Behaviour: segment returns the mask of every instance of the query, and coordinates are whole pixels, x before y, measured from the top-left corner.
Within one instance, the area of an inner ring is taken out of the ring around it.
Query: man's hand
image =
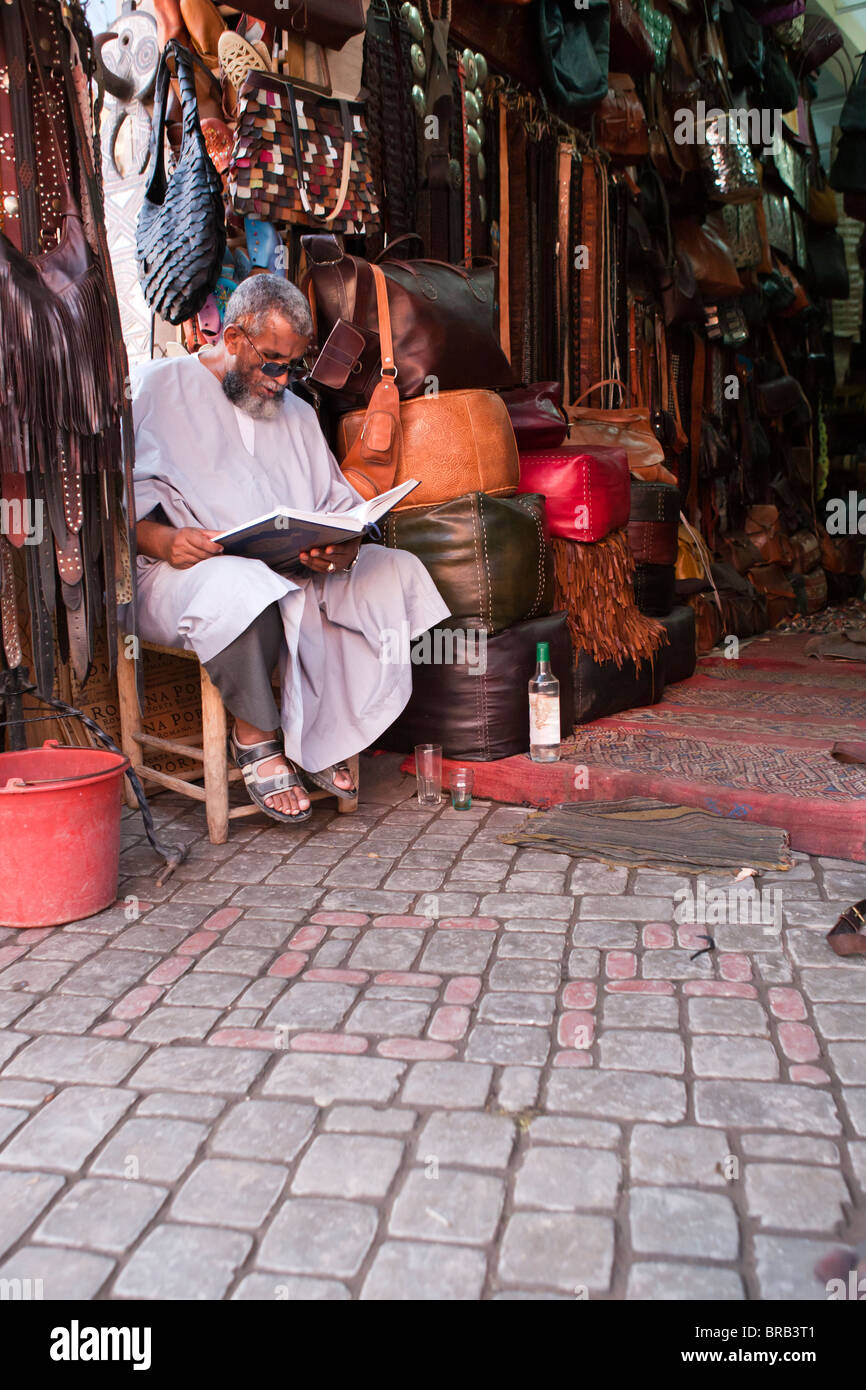
[[[215,530],[205,530],[191,527],[175,528],[167,546],[166,559],[173,568],[180,569],[189,568],[207,558],[222,553],[222,546],[214,542],[213,537],[220,533]]]
[[[324,548],[315,548],[300,554],[300,562],[315,573],[329,573],[347,569],[357,555],[360,545],[360,538],[355,538],[343,543],[331,545]]]

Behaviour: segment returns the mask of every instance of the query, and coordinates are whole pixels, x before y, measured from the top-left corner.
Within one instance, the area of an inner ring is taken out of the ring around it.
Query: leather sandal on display
[[[209,68],[217,68],[219,60],[217,50],[220,37],[227,27],[215,6],[208,0],[180,0],[180,11],[194,49]]]
[[[237,34],[227,31],[220,36],[218,47],[219,62],[224,75],[236,92],[240,91],[248,74],[252,71],[271,71],[271,65],[264,50],[255,47]]]
[[[322,789],[342,799],[350,800],[358,795],[357,787],[353,785],[350,789],[339,787],[334,780],[336,774],[341,773],[351,774],[350,768],[344,763],[339,763],[325,768],[317,772],[310,772],[304,769],[299,769],[301,777],[308,790]]]
[[[283,823],[299,824],[310,819],[312,812],[311,806],[294,814],[279,811],[267,804],[265,798],[295,789],[306,790],[292,763],[287,759],[282,744],[275,740],[269,740],[247,747],[239,745],[233,733],[229,737],[229,745],[237,766],[242,770],[246,789],[252,801],[268,816]],[[288,771],[266,776],[258,776],[258,765],[276,757],[282,758],[287,762]]]
[[[285,275],[284,267],[285,255],[282,241],[276,228],[269,223],[249,215],[244,218],[247,249],[251,264],[251,273],[257,272]]]

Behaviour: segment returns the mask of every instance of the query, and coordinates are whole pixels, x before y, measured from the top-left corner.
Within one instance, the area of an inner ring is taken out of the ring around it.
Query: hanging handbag
[[[397,387],[403,400],[423,394],[435,382],[441,392],[462,388],[496,389],[515,385],[514,373],[500,345],[495,316],[496,287],[494,262],[481,258],[469,269],[433,260],[397,260],[391,255],[406,238],[397,238],[378,259],[386,279],[390,322],[395,354],[400,366]],[[363,348],[344,366],[342,386],[331,373],[327,381],[320,378],[318,361],[314,366],[311,379],[336,392],[340,406],[354,408],[369,401],[379,377],[380,364],[377,298],[370,262],[345,254],[332,236],[314,235],[301,237],[309,269],[308,289],[314,303],[319,342],[324,344],[339,321],[350,325],[363,339]]]
[[[399,359],[394,352],[386,277],[380,267],[373,265],[371,269],[376,294],[381,348],[380,378],[366,410],[342,415],[338,423],[336,453],[346,479],[367,499],[415,477],[421,483],[402,503],[403,510],[447,502],[466,493],[479,491],[493,495],[514,495],[519,479],[519,462],[513,427],[502,399],[494,391],[476,390],[443,391],[401,403],[398,393]]]
[[[851,290],[844,242],[840,234],[832,229],[811,231],[808,235],[808,269],[813,289],[818,296],[825,299],[847,299]]]
[[[606,94],[609,59],[609,0],[589,0],[578,10],[571,0],[538,0],[540,54],[547,92],[557,104],[572,113],[588,111],[596,107]]]
[[[786,196],[765,189],[763,193],[763,207],[765,218],[767,239],[770,246],[793,261],[794,255],[794,239],[790,203]]]
[[[596,144],[608,153],[613,163],[623,165],[633,164],[649,154],[649,143],[647,119],[633,80],[629,74],[611,72],[608,77],[608,93],[597,108],[593,118]]]
[[[170,324],[178,324],[198,313],[215,287],[220,274],[226,242],[222,181],[208,154],[199,118],[194,78],[194,57],[181,44],[171,40],[163,51],[157,76],[149,171],[137,224],[136,245],[139,278],[146,303]],[[165,125],[170,83],[169,62],[174,59],[183,113],[183,136],[180,154],[172,174],[166,178],[164,158]]]
[[[595,542],[625,525],[629,519],[631,476],[625,450],[600,447],[591,452],[573,444],[565,444],[558,448],[520,453],[519,493],[540,493],[545,497],[548,527],[552,537],[583,542]]]
[[[762,102],[771,110],[780,110],[784,113],[792,110],[797,106],[798,94],[797,80],[780,48],[771,40],[767,38],[766,43],[761,96]]]
[[[604,381],[584,392],[574,405],[567,407],[566,412],[571,422],[569,429],[569,442],[592,454],[597,448],[625,450],[630,471],[644,481],[676,484],[676,477],[664,466],[665,454],[652,427],[650,410],[642,407],[606,409],[582,406],[580,402],[602,386],[619,383]]]
[[[708,222],[702,225],[692,219],[677,219],[673,225],[674,240],[678,251],[684,253],[690,260],[701,296],[708,302],[740,295],[743,289],[730,248]]]
[[[363,104],[311,93],[292,81],[256,69],[249,73],[239,95],[239,111],[228,181],[229,197],[236,213],[276,224],[323,224],[333,231],[357,236],[377,231],[380,217],[378,194],[372,182]]]
[[[808,214],[811,221],[821,227],[835,228],[838,222],[838,214],[835,194],[828,182],[821,163],[815,160],[811,167],[808,200]]]
[[[512,423],[519,451],[556,449],[567,436],[568,422],[562,410],[562,388],[558,381],[537,383],[502,391],[501,395]]]
[[[276,29],[288,32],[292,37],[299,38],[328,49],[340,50],[351,37],[363,33],[365,26],[365,8],[363,0],[248,0],[244,0],[243,7],[244,11]]]
[[[763,261],[763,250],[756,203],[752,201],[740,204],[726,203],[710,215],[707,221],[729,246],[737,269],[757,269]]]
[[[721,61],[711,57],[701,64],[702,79],[701,98],[704,113],[694,121],[698,164],[706,194],[713,202],[741,203],[760,199],[761,187],[758,172],[749,142],[751,131],[739,118],[730,116],[737,109]]]
[[[799,52],[796,66],[799,73],[808,75],[814,73],[831,57],[844,46],[844,37],[842,32],[833,20],[823,15],[805,13],[803,34],[799,46]]]
[[[410,551],[423,563],[452,615],[444,627],[482,628],[491,634],[512,627],[515,623],[550,614],[553,604],[553,559],[548,540],[544,498],[536,494],[505,498],[474,492],[433,507],[390,513],[381,526],[386,547]]]
[[[764,33],[762,27],[745,6],[739,4],[732,0],[730,7],[721,9],[720,20],[734,89],[756,88],[762,79],[764,58]]]
[[[866,193],[866,53],[861,60],[855,81],[850,86],[839,119],[839,125],[842,133],[837,147],[835,159],[830,174],[830,184],[835,190],[848,194],[860,195]],[[857,216],[858,212],[850,211],[848,215]]]
[[[611,70],[638,74],[651,72],[656,64],[652,38],[642,18],[629,0],[610,0],[610,51],[609,60]]]

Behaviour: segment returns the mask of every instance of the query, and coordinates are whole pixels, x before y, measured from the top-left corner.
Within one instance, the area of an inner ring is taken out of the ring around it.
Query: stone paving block
[[[367,928],[348,960],[348,965],[353,969],[407,970],[411,968],[424,940],[424,931]]]
[[[377,1252],[360,1294],[361,1301],[465,1301],[480,1299],[486,1273],[486,1259],[481,1251],[412,1241],[386,1241]]]
[[[573,895],[591,894],[608,896],[624,893],[628,877],[628,869],[624,867],[612,867],[597,861],[582,860],[575,864],[568,887]]]
[[[428,1176],[425,1170],[412,1170],[405,1179],[394,1201],[388,1226],[389,1234],[434,1242],[482,1245],[492,1239],[498,1223],[505,1196],[505,1182],[490,1175],[441,1168],[435,1177]]]
[[[0,1031],[0,1067],[21,1050],[30,1040],[30,1035],[24,1032],[19,1032],[11,1031]]]
[[[320,908],[325,911],[344,910],[353,910],[378,913],[408,913],[416,894],[370,889],[332,889],[321,901]]]
[[[567,920],[545,916],[543,911],[544,903],[540,902],[538,914],[535,918],[518,917],[506,919],[502,925],[506,933],[528,933],[538,934],[543,933],[554,939],[559,939],[559,944],[561,948],[568,930],[569,925]]]
[[[389,873],[391,861],[385,860],[351,857],[343,860],[326,875],[325,884],[329,887],[367,888],[374,889],[378,888]],[[399,882],[400,874],[391,874],[386,889],[420,891],[410,882]],[[426,873],[419,871],[423,877],[431,877],[433,881],[419,886],[428,887],[438,887],[443,877],[441,872]],[[269,882],[287,882],[282,870],[277,870]]]
[[[146,1050],[143,1045],[114,1040],[81,1037],[42,1035],[23,1048],[6,1067],[4,1076],[28,1079],[43,1079],[57,1082],[103,1085],[117,1084],[123,1080]]]
[[[593,1215],[546,1212],[517,1212],[510,1216],[502,1242],[498,1270],[499,1278],[505,1282],[545,1286],[568,1290],[573,1295],[578,1290],[606,1291],[611,1279],[614,1251],[614,1222],[609,1218]]]
[[[323,1126],[325,1130],[338,1132],[406,1135],[413,1129],[417,1117],[414,1111],[397,1109],[392,1107],[380,1111],[371,1106],[353,1105],[335,1105],[324,1115]]]
[[[701,1077],[740,1078],[755,1080],[776,1080],[779,1075],[779,1060],[772,1043],[768,1040],[751,1037],[727,1037],[719,1035],[704,1035],[692,1038],[692,1065],[696,1075]]]
[[[858,901],[866,897],[866,874],[847,873],[835,871],[824,872],[823,879],[823,887],[827,897],[833,900],[841,900],[846,904]]]
[[[180,1005],[198,1007],[227,1008],[249,983],[248,977],[239,975],[209,974],[198,975],[194,972],[181,979],[169,989],[164,998],[164,1003],[173,1006]]]
[[[114,1294],[124,1299],[188,1301],[216,1300],[223,1297],[248,1253],[252,1242],[249,1236],[239,1232],[172,1223],[161,1225],[149,1234],[132,1256],[115,1283]]]
[[[800,976],[804,994],[809,999],[816,1002],[835,1002],[866,1003],[866,970],[855,966],[852,959],[843,967],[832,966],[821,969],[804,969]]]
[[[583,1148],[615,1149],[619,1147],[621,1136],[620,1126],[606,1122],[555,1116],[540,1115],[532,1118],[529,1129],[530,1138],[533,1143],[574,1145]]]
[[[359,994],[357,988],[348,985],[329,983],[297,983],[284,993],[265,1016],[264,1024],[292,1029],[309,1029],[326,1031],[338,1027]]]
[[[850,1202],[850,1194],[840,1172],[823,1167],[794,1164],[750,1163],[745,1167],[745,1189],[749,1214],[757,1218],[762,1226],[793,1230],[831,1232],[843,1215],[842,1203]]]
[[[30,1114],[29,1110],[23,1109],[17,1109],[4,1104],[0,1109],[0,1146],[4,1143],[6,1139],[28,1119]],[[0,1163],[4,1162],[3,1157],[0,1153]]]
[[[104,1178],[87,1178],[79,1181],[59,1200],[33,1233],[35,1241],[93,1249],[111,1254],[122,1254],[135,1240],[156,1214],[168,1195],[167,1189],[140,1181],[120,1181]]]
[[[0,990],[24,990],[35,994],[49,991],[59,983],[72,967],[70,962],[29,960],[25,957],[8,966],[0,975]],[[85,992],[94,993],[99,991],[92,989]]]
[[[493,948],[493,936],[486,932],[460,932],[447,930],[435,932],[430,938],[419,964],[419,969],[450,974],[479,973],[485,970]]]
[[[554,993],[561,983],[561,970],[559,964],[551,961],[497,960],[489,974],[489,988],[496,992]]]
[[[282,979],[271,977],[266,977],[253,982],[236,1001],[236,1007],[259,1009],[263,1009],[269,1006],[285,988],[285,984]]]
[[[286,921],[267,921],[243,918],[226,933],[221,938],[224,945],[234,948],[268,948],[273,952],[284,946],[294,928],[292,924]]]
[[[0,1268],[0,1280],[30,1281],[30,1289],[40,1289],[40,1298],[46,1301],[67,1301],[76,1303],[94,1298],[111,1274],[115,1266],[115,1261],[105,1256],[84,1251],[40,1246],[25,1246],[12,1255]]]
[[[479,907],[479,914],[501,919],[517,917],[530,918],[539,916],[543,913],[549,919],[567,921],[570,917],[575,905],[574,899],[566,894],[545,894],[541,903],[535,893],[504,892],[487,894],[483,897]]]
[[[206,1125],[180,1119],[135,1116],[125,1123],[91,1164],[90,1174],[94,1176],[109,1176],[149,1181],[169,1185],[178,1180],[194,1159],[196,1152],[209,1133]]]
[[[175,1007],[167,1006],[153,1009],[135,1028],[130,1036],[133,1040],[161,1044],[174,1042],[180,1039],[199,1040],[205,1037],[221,1016],[222,1011],[218,1008]]]
[[[741,1034],[769,1037],[769,1024],[764,1006],[758,1000],[751,1000],[700,997],[688,999],[688,1021],[690,1030],[695,1033]]]
[[[181,1045],[163,1048],[151,1054],[141,1065],[130,1079],[130,1085],[139,1090],[163,1089],[198,1092],[208,1095],[212,1093],[244,1094],[266,1064],[267,1058],[258,1052],[229,1047],[225,1048],[208,1046]]]
[[[633,950],[638,943],[638,927],[633,923],[619,922],[592,921],[584,922],[580,921],[572,928],[570,940],[575,947],[609,950],[616,949]]]
[[[850,1004],[816,1004],[813,1009],[817,1029],[826,1039],[866,1039],[866,1005]]]
[[[783,915],[785,926],[792,928],[822,927],[829,930],[835,923],[840,913],[838,902],[790,901],[786,899],[783,908]],[[809,933],[801,931],[787,933],[790,942],[792,936],[802,942]],[[800,962],[810,964],[816,963],[811,959]],[[795,960],[801,959],[795,954]]]
[[[209,1120],[219,1115],[226,1103],[223,1098],[214,1096],[164,1092],[156,1092],[141,1098],[136,1114],[143,1116],[152,1115],[200,1120]]]
[[[721,1260],[734,1260],[738,1256],[739,1240],[737,1216],[731,1200],[725,1196],[683,1189],[654,1187],[633,1189],[629,1198],[629,1216],[632,1246],[636,1252]]]
[[[785,933],[785,938],[791,958],[796,966],[808,966],[828,967],[828,949],[824,932],[807,928],[791,929]],[[832,926],[839,915],[833,906],[831,910],[832,915],[827,924],[827,929]]]
[[[60,993],[117,997],[135,984],[158,963],[161,954],[142,950],[126,951],[106,949],[80,966],[65,978],[58,987]]]
[[[468,1062],[452,1062],[420,1061],[411,1067],[402,1092],[401,1103],[419,1106],[423,1108],[480,1109],[485,1106],[492,1079],[492,1066]]]
[[[625,1295],[626,1301],[687,1301],[704,1300],[708,1302],[742,1301],[745,1297],[742,1279],[736,1272],[718,1267],[646,1261],[632,1264]]]
[[[209,1148],[212,1153],[236,1158],[267,1159],[288,1163],[295,1157],[312,1133],[317,1114],[316,1108],[311,1105],[288,1102],[247,1098],[231,1107],[212,1134]]]
[[[838,1166],[840,1159],[838,1146],[831,1141],[804,1136],[749,1133],[740,1136],[740,1145],[747,1158],[773,1158],[834,1166]]]
[[[500,1075],[497,1091],[497,1098],[501,1109],[510,1112],[519,1112],[533,1107],[537,1101],[541,1075],[536,1067],[515,1065],[504,1067]]]
[[[405,1063],[388,1059],[317,1054],[300,1054],[281,1058],[262,1085],[264,1095],[293,1096],[311,1100],[318,1106],[327,1106],[335,1100],[388,1102],[393,1097],[405,1068]]]
[[[502,937],[497,946],[497,957],[501,960],[514,958],[521,959],[540,959],[559,962],[562,954],[562,942],[551,935],[538,932],[509,932]]]
[[[600,950],[577,949],[569,952],[566,969],[569,978],[586,979],[592,979],[598,975],[600,967]]]
[[[833,1096],[806,1086],[754,1081],[708,1080],[696,1082],[694,1086],[695,1115],[699,1124],[725,1128],[740,1128],[781,1130],[795,1133],[814,1132],[827,1135],[839,1134],[841,1127]]]
[[[517,1174],[514,1191],[514,1202],[517,1207],[539,1207],[549,1210],[572,1211],[582,1208],[608,1210],[614,1208],[621,1180],[621,1166],[618,1156],[599,1149],[542,1145],[527,1152]]]
[[[630,1171],[632,1179],[639,1182],[658,1185],[691,1185],[722,1188],[726,1186],[723,1165],[731,1150],[724,1133],[692,1126],[669,1127],[639,1124],[633,1128],[630,1149]]]
[[[761,1299],[784,1303],[811,1302],[826,1302],[828,1292],[814,1275],[814,1268],[819,1259],[828,1253],[828,1242],[775,1235],[756,1235],[754,1239],[755,1260]]]
[[[318,1136],[313,1142],[300,1164],[292,1183],[292,1194],[303,1195],[381,1198],[385,1196],[401,1163],[404,1145],[396,1139],[377,1136],[332,1133]]]
[[[605,896],[588,894],[582,897],[580,904],[580,921],[595,918],[605,920],[643,922],[667,921],[672,915],[672,899],[668,896],[639,896],[632,894],[622,895],[611,900]]]
[[[441,1166],[455,1165],[469,1167],[502,1169],[506,1167],[516,1142],[517,1136],[514,1121],[504,1116],[481,1113],[440,1111],[432,1114],[426,1122],[417,1143],[417,1161],[426,1165],[433,1159]]]
[[[269,1301],[273,1300],[293,1302],[322,1301],[345,1301],[351,1298],[348,1288],[338,1281],[272,1274],[255,1273],[246,1276],[231,1296],[233,1301]]]
[[[602,1012],[602,1023],[605,1028],[617,1028],[676,1029],[679,1025],[679,1007],[676,998],[630,995],[605,994],[603,999]]]
[[[356,1274],[374,1239],[378,1222],[378,1213],[375,1207],[362,1203],[334,1199],[297,1197],[284,1201],[263,1239],[256,1263],[259,1267],[303,1274],[318,1274],[349,1278]]]
[[[316,968],[334,968],[340,966],[351,948],[351,941],[333,939],[324,943],[315,954],[314,959]]]
[[[546,1029],[529,1026],[509,1025],[478,1024],[470,1032],[466,1049],[467,1060],[477,1062],[488,1062],[501,1065],[520,1064],[542,1066],[547,1059],[550,1047],[550,1036]]]
[[[29,993],[8,991],[0,991],[0,1027],[6,1027],[31,1006],[36,1003],[36,996]]]
[[[644,979],[687,980],[708,979],[712,978],[712,967],[707,964],[707,956],[702,956],[692,962],[688,949],[676,948],[671,950],[658,949],[646,952],[643,958],[642,971]]]
[[[0,1172],[0,1254],[5,1253],[26,1231],[62,1187],[64,1180],[59,1174],[50,1174],[28,1171]]]
[[[229,1159],[205,1158],[195,1167],[181,1187],[172,1204],[170,1213],[172,1220],[210,1226],[226,1226],[256,1229],[263,1224],[285,1185],[287,1170],[274,1164]]]
[[[682,1039],[673,1033],[643,1029],[609,1029],[602,1033],[599,1040],[600,1062],[602,1067],[618,1070],[682,1074],[685,1066],[685,1053]]]
[[[22,1107],[27,1109],[39,1106],[44,1099],[52,1093],[53,1088],[49,1084],[35,1082],[15,1080],[3,1077],[0,1081],[0,1107],[9,1106],[16,1108]]]
[[[79,963],[105,946],[105,938],[98,934],[69,935],[64,931],[54,933],[54,934],[31,948],[29,953],[31,959],[62,960]]]
[[[113,945],[118,950],[137,951],[141,950],[162,955],[176,950],[190,934],[188,928],[181,926],[160,925],[147,920],[130,928],[115,939]],[[207,915],[208,907],[194,908],[194,914],[202,919]]]
[[[38,1167],[74,1173],[81,1168],[89,1156],[113,1128],[137,1098],[135,1092],[116,1088],[77,1086],[64,1089],[32,1117],[0,1154],[0,1164],[19,1168]]]
[[[634,1072],[584,1072],[568,1069],[554,1071],[547,1085],[547,1109],[552,1111],[581,1112],[620,1119],[674,1122],[684,1118],[686,1110],[686,1092],[683,1083],[671,1077]]]
[[[60,996],[55,995],[43,999],[18,1020],[16,1030],[28,1033],[62,1033],[83,1034],[105,1013],[111,1008],[113,1000],[104,996],[100,997],[78,995]]]
[[[854,1084],[862,1081],[866,1075],[866,1042],[836,1042],[830,1044],[828,1050],[837,1075],[843,1083]]]
[[[266,969],[273,957],[273,952],[269,949],[260,949],[221,945],[212,948],[196,963],[195,973],[205,973],[212,972],[236,976],[256,977]]]
[[[513,893],[563,894],[565,885],[565,874],[549,872],[513,872],[508,876],[505,886],[505,891]]]
[[[860,1189],[860,1193],[866,1192],[866,1142],[857,1142],[849,1141],[848,1149],[856,1183]]]
[[[529,992],[499,992],[486,995],[482,1000],[477,1016],[482,1022],[524,1024],[548,1027],[552,1023],[555,1007],[554,997],[548,994],[533,994]]]
[[[758,974],[762,981],[771,984],[784,984],[793,979],[793,970],[790,962],[781,954],[764,953],[755,957],[754,961]]]
[[[392,1035],[420,1037],[426,1025],[431,1012],[429,1002],[408,1002],[404,1000],[375,998],[365,999],[356,1006],[345,1025],[347,1032],[377,1035]]]

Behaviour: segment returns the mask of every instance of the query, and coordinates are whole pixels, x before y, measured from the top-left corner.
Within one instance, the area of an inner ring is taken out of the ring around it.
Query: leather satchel
[[[652,39],[643,20],[629,0],[610,0],[610,45],[609,60],[611,69],[617,72],[634,73],[650,73],[655,67],[655,56]]]
[[[749,508],[745,522],[745,532],[759,552],[763,563],[789,565],[793,562],[793,553],[789,539],[782,529],[778,508],[770,504],[759,504]]]
[[[515,376],[499,342],[495,310],[496,288],[494,263],[482,259],[469,270],[434,260],[395,260],[392,253],[404,238],[398,238],[388,247],[380,268],[386,278],[388,306],[395,354],[400,365],[397,388],[402,399],[420,396],[434,384],[440,392],[466,388],[494,389],[515,386]],[[365,347],[347,369],[344,383],[337,393],[337,404],[350,409],[369,401],[378,379],[380,365],[378,308],[371,263],[344,253],[332,235],[309,235],[301,238],[309,268],[308,292],[314,305],[319,342],[323,344],[340,319],[362,334]],[[318,380],[316,363],[312,380]]]
[[[329,49],[340,50],[350,38],[363,32],[365,28],[365,12],[363,0],[249,0],[244,0],[244,11],[279,30],[286,30],[292,37],[302,39]]]
[[[598,541],[627,524],[629,515],[631,479],[626,451],[620,448],[598,447],[591,452],[573,444],[566,444],[554,450],[520,452],[520,472],[519,493],[540,493],[545,497],[547,520],[551,537],[586,542]]]
[[[791,615],[796,611],[797,603],[795,591],[780,563],[765,563],[753,567],[749,572],[748,578],[757,590],[766,597],[769,626],[775,626],[784,618]]]
[[[817,536],[811,531],[802,530],[792,534],[789,539],[793,554],[793,567],[796,573],[805,575],[809,573],[821,564],[821,544]]]
[[[562,388],[558,381],[536,383],[503,391],[501,394],[513,426],[519,452],[556,449],[567,436],[568,422],[562,410]]]
[[[549,614],[553,606],[553,560],[547,537],[544,498],[534,494],[500,499],[477,491],[435,507],[389,514],[382,526],[385,546],[410,551],[424,564],[451,613],[449,627],[486,629],[491,635],[528,619]]]
[[[693,219],[677,219],[673,225],[674,238],[677,251],[686,255],[691,263],[700,293],[705,300],[711,302],[740,295],[743,289],[731,251],[727,243],[713,227],[707,223],[702,225]]]
[[[400,402],[396,384],[399,368],[391,335],[391,320],[386,279],[381,267],[371,266],[377,301],[381,348],[380,378],[366,410],[343,415],[338,422],[336,451],[344,475],[363,497],[373,497],[413,477],[421,482],[397,510],[444,503],[471,491],[495,495],[514,495],[519,479],[518,452],[513,428],[502,398],[493,391],[473,390],[449,391]]]
[[[761,562],[762,556],[752,537],[742,531],[729,533],[721,537],[718,544],[720,552],[727,563],[740,575],[746,574],[752,566]]]
[[[613,163],[623,165],[634,164],[649,154],[649,139],[647,119],[632,77],[627,73],[611,72],[608,77],[608,92],[596,110],[594,118],[596,143],[609,154]]]
[[[194,58],[181,44],[170,40],[163,51],[157,76],[149,170],[137,224],[136,245],[139,278],[146,303],[170,324],[178,325],[200,311],[220,276],[226,240],[222,182],[208,154],[199,118],[194,77]],[[173,172],[167,179],[164,158],[165,126],[170,83],[169,61],[175,61],[183,114],[183,136],[180,154]]]
[[[571,422],[569,429],[569,442],[592,454],[599,448],[625,449],[631,473],[642,480],[676,484],[676,476],[664,466],[665,453],[654,432],[649,409],[641,407],[604,409],[579,405],[581,400],[609,382],[602,382],[583,393],[576,404],[567,408],[566,412]]]

